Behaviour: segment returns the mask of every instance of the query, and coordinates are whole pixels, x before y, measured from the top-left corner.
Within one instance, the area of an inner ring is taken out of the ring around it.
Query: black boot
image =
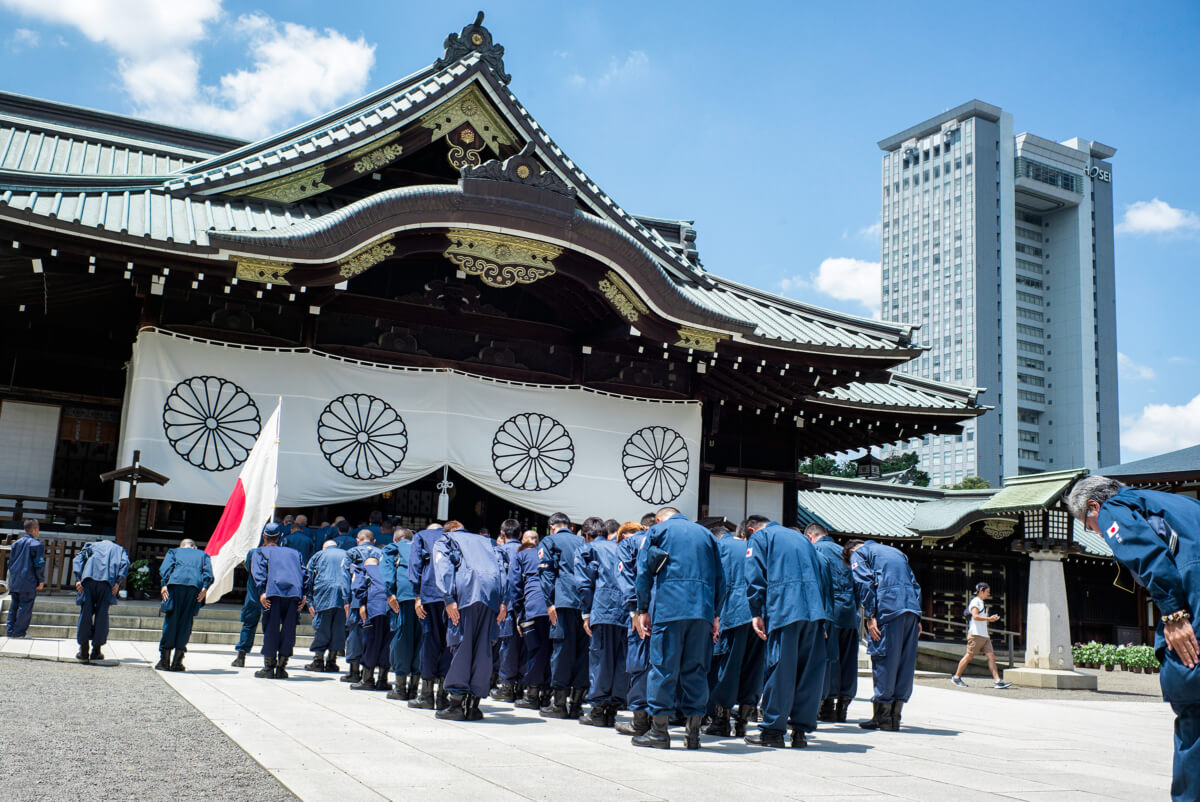
[[[436,713],[436,718],[444,720],[459,721],[467,721],[466,695],[460,695],[456,694],[449,696],[447,706]]]
[[[407,699],[414,699],[417,697],[420,684],[420,673],[414,673],[407,677]]]
[[[324,650],[314,651],[312,661],[304,666],[305,670],[317,672],[325,672],[325,667]]]
[[[604,727],[608,726],[605,703],[595,703],[588,712],[579,716],[578,720],[580,724],[600,727]]]
[[[374,667],[361,668],[361,675],[359,681],[350,685],[351,690],[375,690]]]
[[[287,679],[289,676],[285,669],[289,659],[288,657],[282,657],[277,660],[274,672],[274,679]]]
[[[642,734],[634,736],[631,740],[632,745],[637,746],[661,749],[669,749],[671,741],[668,729],[669,715],[652,716],[650,729]]]
[[[512,683],[503,683],[496,688],[491,692],[490,696],[494,701],[513,703],[517,697],[516,686]]]
[[[552,689],[552,698],[549,704],[542,707],[539,711],[541,716],[547,718],[564,719],[568,717],[566,702],[568,690],[564,688]]]
[[[323,670],[324,673],[338,673],[339,669],[337,662],[338,653],[334,651],[329,651],[326,657]]]
[[[622,735],[635,736],[641,735],[647,732],[651,726],[651,719],[650,714],[646,711],[634,711],[632,721],[618,723],[615,727],[617,733]]]
[[[771,730],[763,729],[758,732],[747,734],[744,738],[745,744],[774,748],[784,748],[786,745],[783,732],[778,730]]]
[[[736,737],[746,737],[747,725],[752,713],[752,705],[738,705],[733,723],[733,735]]]
[[[440,677],[436,679],[435,708],[440,711],[448,708],[451,704],[448,693],[444,687],[445,677]]]
[[[514,704],[516,708],[536,710],[540,708],[540,686],[532,685],[526,688],[523,698],[517,700]]]
[[[901,713],[904,703],[902,700],[895,700],[890,705],[888,712],[888,719],[886,724],[882,723],[878,729],[886,731],[899,731],[901,720]]]
[[[245,667],[246,652],[238,651],[235,659],[231,662],[231,666],[234,667],[241,668]]]
[[[849,706],[853,697],[845,696],[837,696],[835,704],[835,718],[836,722],[843,723],[847,721],[847,717]]]
[[[818,712],[818,721],[827,722],[836,722],[835,701],[833,697],[829,697],[823,700]]]
[[[400,675],[396,675],[395,682],[393,688],[388,692],[387,697],[390,700],[395,700],[406,701],[412,698],[408,693],[408,678]]]
[[[697,750],[701,748],[700,735],[702,716],[698,715],[687,716],[685,727],[685,748],[691,750]]]
[[[605,707],[604,713],[605,717],[605,727],[614,727],[616,723],[616,719],[618,707],[617,703],[610,702]]]
[[[381,668],[375,683],[375,691],[391,691],[392,686],[388,682],[388,668]]]
[[[730,713],[730,709],[720,706],[716,706],[715,711],[708,726],[704,728],[703,732],[707,735],[722,737],[729,737],[731,734]]]
[[[357,660],[351,660],[349,663],[348,673],[340,677],[341,682],[356,683],[361,680],[361,671],[360,662]]]
[[[85,664],[90,663],[88,647],[85,645],[81,645],[75,656],[75,659],[80,662]]]
[[[99,645],[93,644],[90,655],[90,660],[93,661],[103,660],[104,656]]]
[[[873,714],[872,718],[866,721],[859,722],[859,726],[864,729],[875,730],[881,728],[882,724],[890,718],[890,703],[873,702]]]
[[[182,649],[176,649],[174,653],[174,659],[170,666],[170,671],[177,672],[182,672],[186,670],[182,660],[186,650]]]
[[[687,719],[680,711],[676,710],[669,718],[669,727],[681,727],[685,725]]]
[[[171,649],[160,649],[160,659],[154,667],[157,670],[163,671],[170,670],[170,661]]]
[[[574,688],[570,690],[568,697],[569,701],[567,709],[567,718],[580,719],[583,714],[583,702],[586,695],[586,689]]]
[[[273,657],[264,657],[264,664],[263,668],[255,672],[254,676],[258,678],[273,678],[275,674],[276,659]]]
[[[466,720],[471,721],[475,721],[482,720],[484,716],[479,709],[480,698],[473,695],[468,695],[466,706]]]
[[[800,727],[793,727],[791,730],[791,748],[806,748],[807,744],[807,740],[805,732]]]
[[[416,697],[408,702],[408,708],[430,710],[435,708],[434,691],[433,692],[434,684],[432,680],[421,680],[419,692]]]

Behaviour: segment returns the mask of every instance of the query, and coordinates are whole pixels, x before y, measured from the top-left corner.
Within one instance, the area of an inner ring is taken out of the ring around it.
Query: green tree
[[[960,490],[987,489],[991,487],[988,481],[977,476],[965,477],[961,482],[951,486],[943,486],[945,489]]]
[[[839,463],[827,456],[812,458],[801,463],[798,468],[799,472],[808,474],[841,477],[854,478],[856,474],[856,466],[852,463]]]
[[[882,460],[882,469],[883,473],[889,473],[907,470],[916,467],[919,461],[919,455],[915,452],[906,452],[902,454],[890,456]]]

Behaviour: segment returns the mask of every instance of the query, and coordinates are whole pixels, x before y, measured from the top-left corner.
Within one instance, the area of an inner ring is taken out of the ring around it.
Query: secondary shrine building
[[[629,519],[670,502],[691,516],[767,514],[793,524],[797,517],[798,463],[810,456],[959,431],[959,422],[982,413],[975,391],[891,372],[918,354],[912,327],[840,314],[749,287],[702,267],[691,221],[634,215],[588,177],[520,103],[482,16],[446,40],[442,57],[406,79],[286,132],[252,143],[10,94],[0,99],[0,520],[20,509],[49,517],[59,529],[113,533],[114,491],[98,475],[140,460],[170,483],[139,486],[140,511],[127,508],[121,540],[208,536],[253,442],[277,408],[281,409],[278,507],[308,514],[311,522],[379,509],[413,526],[435,515],[439,481],[454,482],[449,513],[474,529],[513,515],[531,524],[553,511]]]

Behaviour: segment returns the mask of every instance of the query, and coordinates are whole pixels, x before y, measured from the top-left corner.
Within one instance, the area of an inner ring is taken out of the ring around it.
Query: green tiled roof
[[[1079,470],[1069,470],[1056,472],[1005,478],[1003,489],[981,506],[980,511],[999,512],[1012,512],[1048,506],[1054,503],[1074,482],[1085,471]]]

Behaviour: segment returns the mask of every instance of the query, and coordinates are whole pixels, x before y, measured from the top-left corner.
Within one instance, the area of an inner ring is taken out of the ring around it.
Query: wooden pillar
[[[120,499],[116,527],[116,542],[126,550],[131,561],[135,559],[138,531],[138,523],[140,515],[140,501],[134,496]]]

